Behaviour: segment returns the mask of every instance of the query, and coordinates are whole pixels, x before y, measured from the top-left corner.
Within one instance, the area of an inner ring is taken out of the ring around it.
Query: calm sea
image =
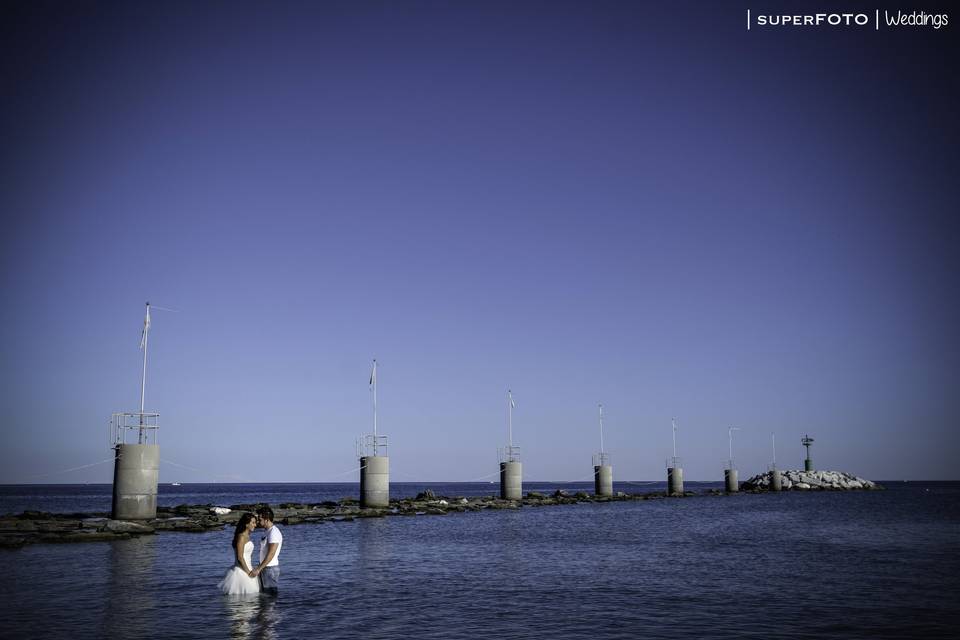
[[[74,638],[485,638],[955,638],[960,622],[960,483],[900,482],[878,492],[768,494],[580,505],[418,517],[399,517],[283,527],[281,595],[238,602],[217,594],[216,583],[232,562],[229,530],[199,534],[165,534],[109,543],[38,545],[0,552],[6,579],[0,580],[1,638]],[[323,485],[270,484],[161,486],[160,504],[271,502],[311,502],[357,495],[357,484]],[[33,509],[64,512],[109,510],[109,486],[0,486],[0,513]],[[428,486],[440,495],[493,495],[497,485],[477,484],[392,485],[393,495],[411,495]],[[525,483],[525,490],[590,488],[587,484]],[[635,492],[645,487],[618,483],[617,489]]]

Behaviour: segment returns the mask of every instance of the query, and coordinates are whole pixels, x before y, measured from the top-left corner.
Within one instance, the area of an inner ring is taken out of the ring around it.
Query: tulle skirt
[[[227,572],[222,580],[218,583],[218,587],[223,594],[230,595],[242,595],[259,593],[260,589],[260,585],[259,578],[251,578],[238,566],[233,566]]]

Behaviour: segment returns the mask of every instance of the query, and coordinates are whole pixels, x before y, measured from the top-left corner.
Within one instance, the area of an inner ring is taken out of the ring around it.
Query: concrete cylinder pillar
[[[679,467],[667,468],[667,491],[668,495],[683,494],[683,473],[682,468]]]
[[[520,500],[522,497],[522,466],[521,462],[516,461],[512,462],[500,462],[500,495],[501,499],[510,500]]]
[[[806,472],[813,471],[813,469],[812,460],[809,457],[805,459],[804,464],[804,468]]]
[[[112,520],[143,520],[156,518],[156,504],[159,470],[159,444],[120,444],[115,447],[116,454],[114,472],[112,503]]]
[[[771,469],[770,490],[773,491],[782,491],[782,483],[781,474],[779,469]]]
[[[612,465],[594,465],[595,485],[595,494],[598,496],[613,496],[613,478]]]
[[[731,493],[738,492],[739,488],[738,481],[738,473],[737,469],[725,469],[724,475],[726,492]]]
[[[360,458],[360,508],[381,507],[389,507],[389,456],[366,456]]]

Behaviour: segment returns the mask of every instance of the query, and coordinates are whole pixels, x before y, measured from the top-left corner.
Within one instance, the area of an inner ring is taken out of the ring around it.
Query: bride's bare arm
[[[244,534],[238,537],[235,547],[235,554],[238,565],[242,568],[244,572],[249,573],[250,569],[246,564],[243,551],[246,543],[250,538]]]

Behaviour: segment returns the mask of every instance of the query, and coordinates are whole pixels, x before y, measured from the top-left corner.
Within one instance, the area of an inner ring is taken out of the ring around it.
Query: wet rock
[[[37,530],[37,526],[35,522],[18,518],[15,519],[12,518],[0,520],[0,532],[32,532]]]
[[[99,529],[105,526],[108,520],[107,518],[87,518],[81,521],[81,527],[85,529]]]
[[[81,528],[81,521],[75,520],[43,520],[35,522],[37,530],[43,533],[53,533],[77,530]]]
[[[418,493],[416,497],[415,496],[415,501],[425,501],[437,499],[435,493],[430,489],[426,489],[425,491]]]
[[[103,530],[114,533],[146,534],[150,534],[154,533],[154,528],[148,525],[129,521],[112,520],[108,520]]]
[[[12,535],[5,533],[0,533],[0,548],[18,548],[24,546],[27,542],[27,537],[20,535]]]
[[[17,517],[23,519],[35,520],[48,519],[54,517],[53,514],[37,511],[27,510],[18,515]]]

